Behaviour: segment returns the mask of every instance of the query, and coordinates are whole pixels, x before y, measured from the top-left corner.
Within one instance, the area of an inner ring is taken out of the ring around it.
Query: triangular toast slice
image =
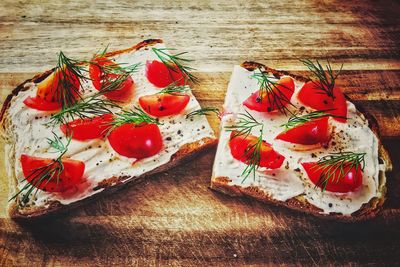
[[[299,92],[310,79],[284,71],[279,71],[255,62],[245,62],[239,66],[235,66],[227,90],[221,121],[221,131],[211,179],[211,188],[233,196],[246,196],[262,201],[328,218],[351,221],[374,217],[380,209],[385,199],[386,185],[385,173],[391,169],[391,160],[380,142],[377,122],[373,117],[364,112],[343,95],[347,113],[343,119],[335,108],[322,110],[326,115],[300,101]],[[305,97],[303,91],[302,100],[308,102],[319,97],[315,95]],[[328,132],[323,143],[319,143],[312,139],[324,136],[324,131]],[[328,128],[318,128],[321,122],[328,124]],[[291,84],[291,79],[294,83],[293,90],[283,84]],[[348,165],[354,158],[357,166]],[[352,182],[346,187],[344,180]],[[287,88],[293,92],[286,94]],[[345,170],[342,174],[335,171]],[[314,122],[314,128],[308,127]],[[315,133],[306,132],[311,129]],[[262,94],[260,88],[264,90]]]

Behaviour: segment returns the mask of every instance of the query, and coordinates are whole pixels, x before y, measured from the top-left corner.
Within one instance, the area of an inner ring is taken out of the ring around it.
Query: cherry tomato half
[[[113,114],[105,114],[91,118],[77,119],[66,124],[61,124],[60,128],[63,133],[67,135],[71,135],[73,139],[81,141],[91,139],[102,138],[106,135],[107,131],[111,127],[110,125],[113,119]]]
[[[140,105],[144,111],[151,115],[155,117],[161,117],[180,113],[187,105],[190,99],[189,95],[165,94],[155,94],[151,95],[148,95],[140,97],[139,100]]]
[[[323,182],[325,172],[319,166],[316,162],[307,162],[305,163],[301,163],[312,183],[321,188],[325,188],[326,191],[337,192],[342,193],[353,192],[357,190],[361,186],[362,182],[362,174],[360,166],[351,168],[350,164],[343,167],[343,169],[338,169],[334,170],[334,174],[326,182],[326,187]]]
[[[68,159],[62,159],[63,166],[64,168],[61,173],[60,173],[53,168],[54,174],[53,176],[42,177],[40,172],[43,171],[46,166],[50,166],[54,161],[53,159],[36,157],[32,157],[25,154],[22,154],[20,159],[22,167],[23,173],[27,181],[35,187],[42,190],[49,192],[64,192],[71,188],[76,186],[81,183],[85,168],[84,162],[76,160]],[[52,170],[51,166],[46,168],[49,170]]]
[[[276,136],[276,140],[277,139],[292,143],[304,145],[310,145],[328,143],[331,137],[329,130],[328,117],[324,117],[319,119],[315,119],[295,127],[281,133]]]
[[[45,100],[43,101],[60,103],[62,99],[61,96],[61,90],[66,90],[70,91],[70,95],[76,99],[78,97],[80,88],[80,82],[78,77],[72,72],[67,68],[64,67],[64,69],[57,69],[52,73],[44,80],[37,84],[37,97]]]
[[[333,98],[327,95],[324,91],[320,89],[320,82],[310,81],[303,85],[298,95],[298,99],[304,104],[314,109],[319,110],[329,110],[329,113],[336,116],[334,119],[340,122],[346,122],[347,110],[347,102],[345,97],[340,88],[334,87],[333,92]]]
[[[125,124],[112,130],[108,137],[110,144],[116,152],[122,155],[130,158],[134,158],[138,160],[152,156],[158,153],[161,149],[163,145],[163,140],[159,128],[156,124],[143,124],[139,125],[131,124]]]
[[[152,61],[147,61],[146,66],[146,75],[149,82],[156,86],[160,88],[165,87],[173,83],[177,85],[185,85],[185,76],[180,69],[176,66],[172,67],[173,68],[168,67],[163,63],[159,61],[154,60]]]
[[[93,60],[93,63],[89,65],[89,75],[92,81],[94,87],[98,90],[106,89],[109,84],[122,76],[122,73],[112,73],[112,67],[119,67],[118,64],[111,60],[103,57],[100,57]],[[134,90],[134,82],[131,76],[128,76],[118,87],[111,91],[104,94],[107,98],[112,100],[122,102],[126,102],[130,101],[133,96]],[[110,71],[104,71],[104,67],[109,66]]]
[[[288,105],[292,96],[294,92],[295,85],[293,79],[290,77],[284,77],[277,81],[276,85],[271,85],[273,88],[273,92],[267,92],[264,90],[259,90],[251,94],[243,103],[249,109],[261,112],[270,112],[278,110]]]
[[[23,102],[25,105],[31,108],[42,111],[53,111],[61,109],[62,107],[61,103],[57,102],[50,102],[44,100],[44,99],[36,97],[27,97]]]
[[[254,145],[256,144],[258,137],[251,135],[246,136],[244,135],[240,135],[236,136],[237,134],[234,130],[231,134],[229,144],[232,156],[236,159],[241,161],[247,164],[251,164],[251,156],[254,151]],[[285,159],[285,157],[275,151],[269,143],[262,141],[260,152],[260,158],[259,167],[265,167],[271,169],[275,169],[280,167]]]

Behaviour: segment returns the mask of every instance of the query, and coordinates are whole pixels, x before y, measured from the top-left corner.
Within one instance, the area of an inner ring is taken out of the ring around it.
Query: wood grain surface
[[[362,265],[367,264],[395,266],[400,264],[400,126],[400,3],[395,1],[230,1],[94,1],[20,1],[2,0],[0,6],[0,101],[17,85],[34,74],[53,67],[59,49],[74,58],[87,58],[101,47],[110,44],[110,50],[126,48],[146,38],[163,38],[168,45],[190,53],[202,83],[194,87],[194,93],[203,106],[221,106],[233,65],[246,60],[259,61],[273,67],[304,73],[305,69],[299,62],[300,58],[331,59],[336,69],[344,62],[344,70],[339,82],[348,95],[377,118],[385,145],[389,150],[393,160],[394,170],[388,177],[388,199],[379,217],[370,221],[353,224],[346,224],[323,220],[245,199],[235,199],[209,190],[208,186],[215,150],[204,154],[196,160],[153,177],[140,185],[126,187],[118,193],[93,202],[68,214],[30,224],[19,224],[7,218],[4,209],[7,203],[7,179],[2,168],[0,182],[0,265],[8,266],[99,265],[142,266],[155,265],[194,266],[250,264],[254,266],[283,264],[296,265]],[[212,127],[218,132],[218,121],[210,116]]]

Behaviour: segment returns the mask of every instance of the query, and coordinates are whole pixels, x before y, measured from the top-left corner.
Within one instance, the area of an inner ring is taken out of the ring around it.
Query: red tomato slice
[[[355,168],[357,167],[350,168],[351,166],[350,164],[343,167],[344,173],[341,173],[339,168],[327,182],[325,189],[327,191],[343,193],[352,192],[356,191],[362,184],[362,176],[361,167]],[[304,163],[301,163],[312,183],[321,188],[325,188],[324,187],[320,180],[323,174],[324,174],[324,170],[317,168],[320,166],[315,162],[308,162]],[[343,174],[347,174],[344,177]]]
[[[246,136],[244,135],[240,135],[235,137],[236,132],[232,132],[230,138],[229,145],[231,152],[232,156],[236,159],[241,161],[247,164],[251,164],[249,156],[253,153],[254,149],[254,145],[257,141],[258,137],[251,135]],[[275,151],[269,143],[263,141],[261,146],[260,155],[260,162],[259,167],[265,167],[271,169],[275,169],[281,167],[285,157]]]
[[[152,61],[147,61],[146,66],[146,75],[148,80],[155,86],[160,88],[165,87],[173,83],[177,85],[185,85],[185,76],[180,69],[175,65],[173,69],[169,68],[163,63],[159,61],[154,60]]]
[[[113,119],[113,114],[105,114],[91,118],[77,119],[73,121],[66,124],[63,124],[59,127],[64,134],[68,135],[72,134],[72,139],[79,140],[81,141],[90,139],[103,138],[107,132]]]
[[[61,109],[62,107],[61,103],[57,102],[49,102],[44,100],[44,99],[37,97],[28,97],[22,102],[28,107],[42,111],[52,111]]]
[[[314,81],[310,81],[305,83],[298,94],[298,98],[301,102],[310,107],[317,110],[329,110],[329,113],[336,116],[342,117],[344,118],[340,118],[334,117],[334,119],[340,122],[346,122],[347,110],[347,104],[345,96],[339,88],[334,87],[333,91],[334,99],[330,97],[319,88],[319,83]]]
[[[121,76],[120,74],[110,73],[105,74],[100,66],[116,66],[117,64],[111,60],[103,57],[93,59],[94,64],[89,64],[89,75],[95,88],[98,90],[100,90],[109,84],[111,80],[117,79]],[[122,82],[120,86],[114,90],[104,94],[108,98],[115,101],[124,102],[129,102],[133,96],[134,90],[134,81],[130,75],[126,80]]]
[[[277,139],[292,143],[304,145],[311,145],[327,143],[331,138],[329,130],[328,117],[322,117],[324,118],[315,119],[290,129],[281,133],[277,135],[275,139]]]
[[[278,94],[282,100],[281,102],[272,101],[272,93],[266,93],[265,90],[259,90],[251,94],[243,103],[247,107],[252,110],[263,112],[270,112],[278,110],[282,108],[287,105],[293,95],[295,86],[294,81],[291,77],[283,77],[278,81],[276,86],[273,86],[274,90],[274,94]]]
[[[54,162],[53,159],[36,157],[32,157],[25,154],[22,154],[20,159],[24,175],[27,181],[37,188],[49,192],[64,192],[71,188],[76,186],[81,183],[85,168],[84,162],[77,160],[67,159],[63,159],[62,161],[64,168],[60,174],[56,172],[52,177],[46,177],[40,181],[41,176],[39,173],[44,167],[48,166]],[[58,175],[59,174],[59,178],[57,182]]]
[[[163,140],[159,128],[156,124],[144,124],[140,125],[130,124],[125,124],[118,127],[111,131],[111,132],[108,136],[108,140],[115,151],[124,156],[132,158],[136,158],[137,160],[155,155],[160,151],[163,145]]]
[[[187,105],[190,99],[189,95],[165,94],[154,94],[152,95],[148,95],[140,97],[139,100],[140,105],[144,111],[151,115],[155,117],[161,117],[180,113]]]
[[[80,82],[78,77],[73,73],[67,69],[63,71],[58,69],[52,73],[44,80],[37,84],[37,97],[42,99],[48,102],[60,102],[61,98],[59,93],[61,86],[66,86],[66,88],[62,88],[63,90],[67,90],[71,91],[73,96],[76,98],[78,97],[78,93],[80,89]]]

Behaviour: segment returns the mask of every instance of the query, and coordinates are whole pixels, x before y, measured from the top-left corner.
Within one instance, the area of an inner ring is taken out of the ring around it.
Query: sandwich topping
[[[382,167],[378,160],[378,138],[369,127],[367,119],[360,113],[352,103],[346,100],[342,90],[334,84],[339,72],[334,73],[328,61],[325,71],[321,64],[305,60],[303,62],[315,76],[313,80],[303,83],[288,76],[276,77],[261,68],[251,71],[235,65],[225,100],[224,115],[221,119],[221,133],[213,170],[213,177],[227,177],[230,185],[242,187],[257,187],[272,199],[279,201],[286,201],[295,197],[301,197],[319,209],[321,213],[337,213],[348,215],[358,210],[373,198],[380,196],[379,172]]]
[[[66,204],[80,200],[104,190],[103,182],[114,177],[123,178],[117,182],[123,183],[153,170],[169,162],[172,155],[185,145],[207,138],[215,138],[205,116],[187,116],[191,113],[200,110],[200,106],[187,85],[188,81],[197,81],[186,64],[190,61],[184,58],[185,53],[173,54],[161,44],[156,44],[139,50],[108,57],[104,52],[83,63],[68,58],[61,51],[57,66],[51,74],[41,82],[36,83],[30,82],[11,100],[7,121],[10,125],[7,139],[6,152],[10,160],[9,175],[17,179],[17,192],[12,198],[18,199],[18,204],[24,206],[45,206],[54,201]]]

